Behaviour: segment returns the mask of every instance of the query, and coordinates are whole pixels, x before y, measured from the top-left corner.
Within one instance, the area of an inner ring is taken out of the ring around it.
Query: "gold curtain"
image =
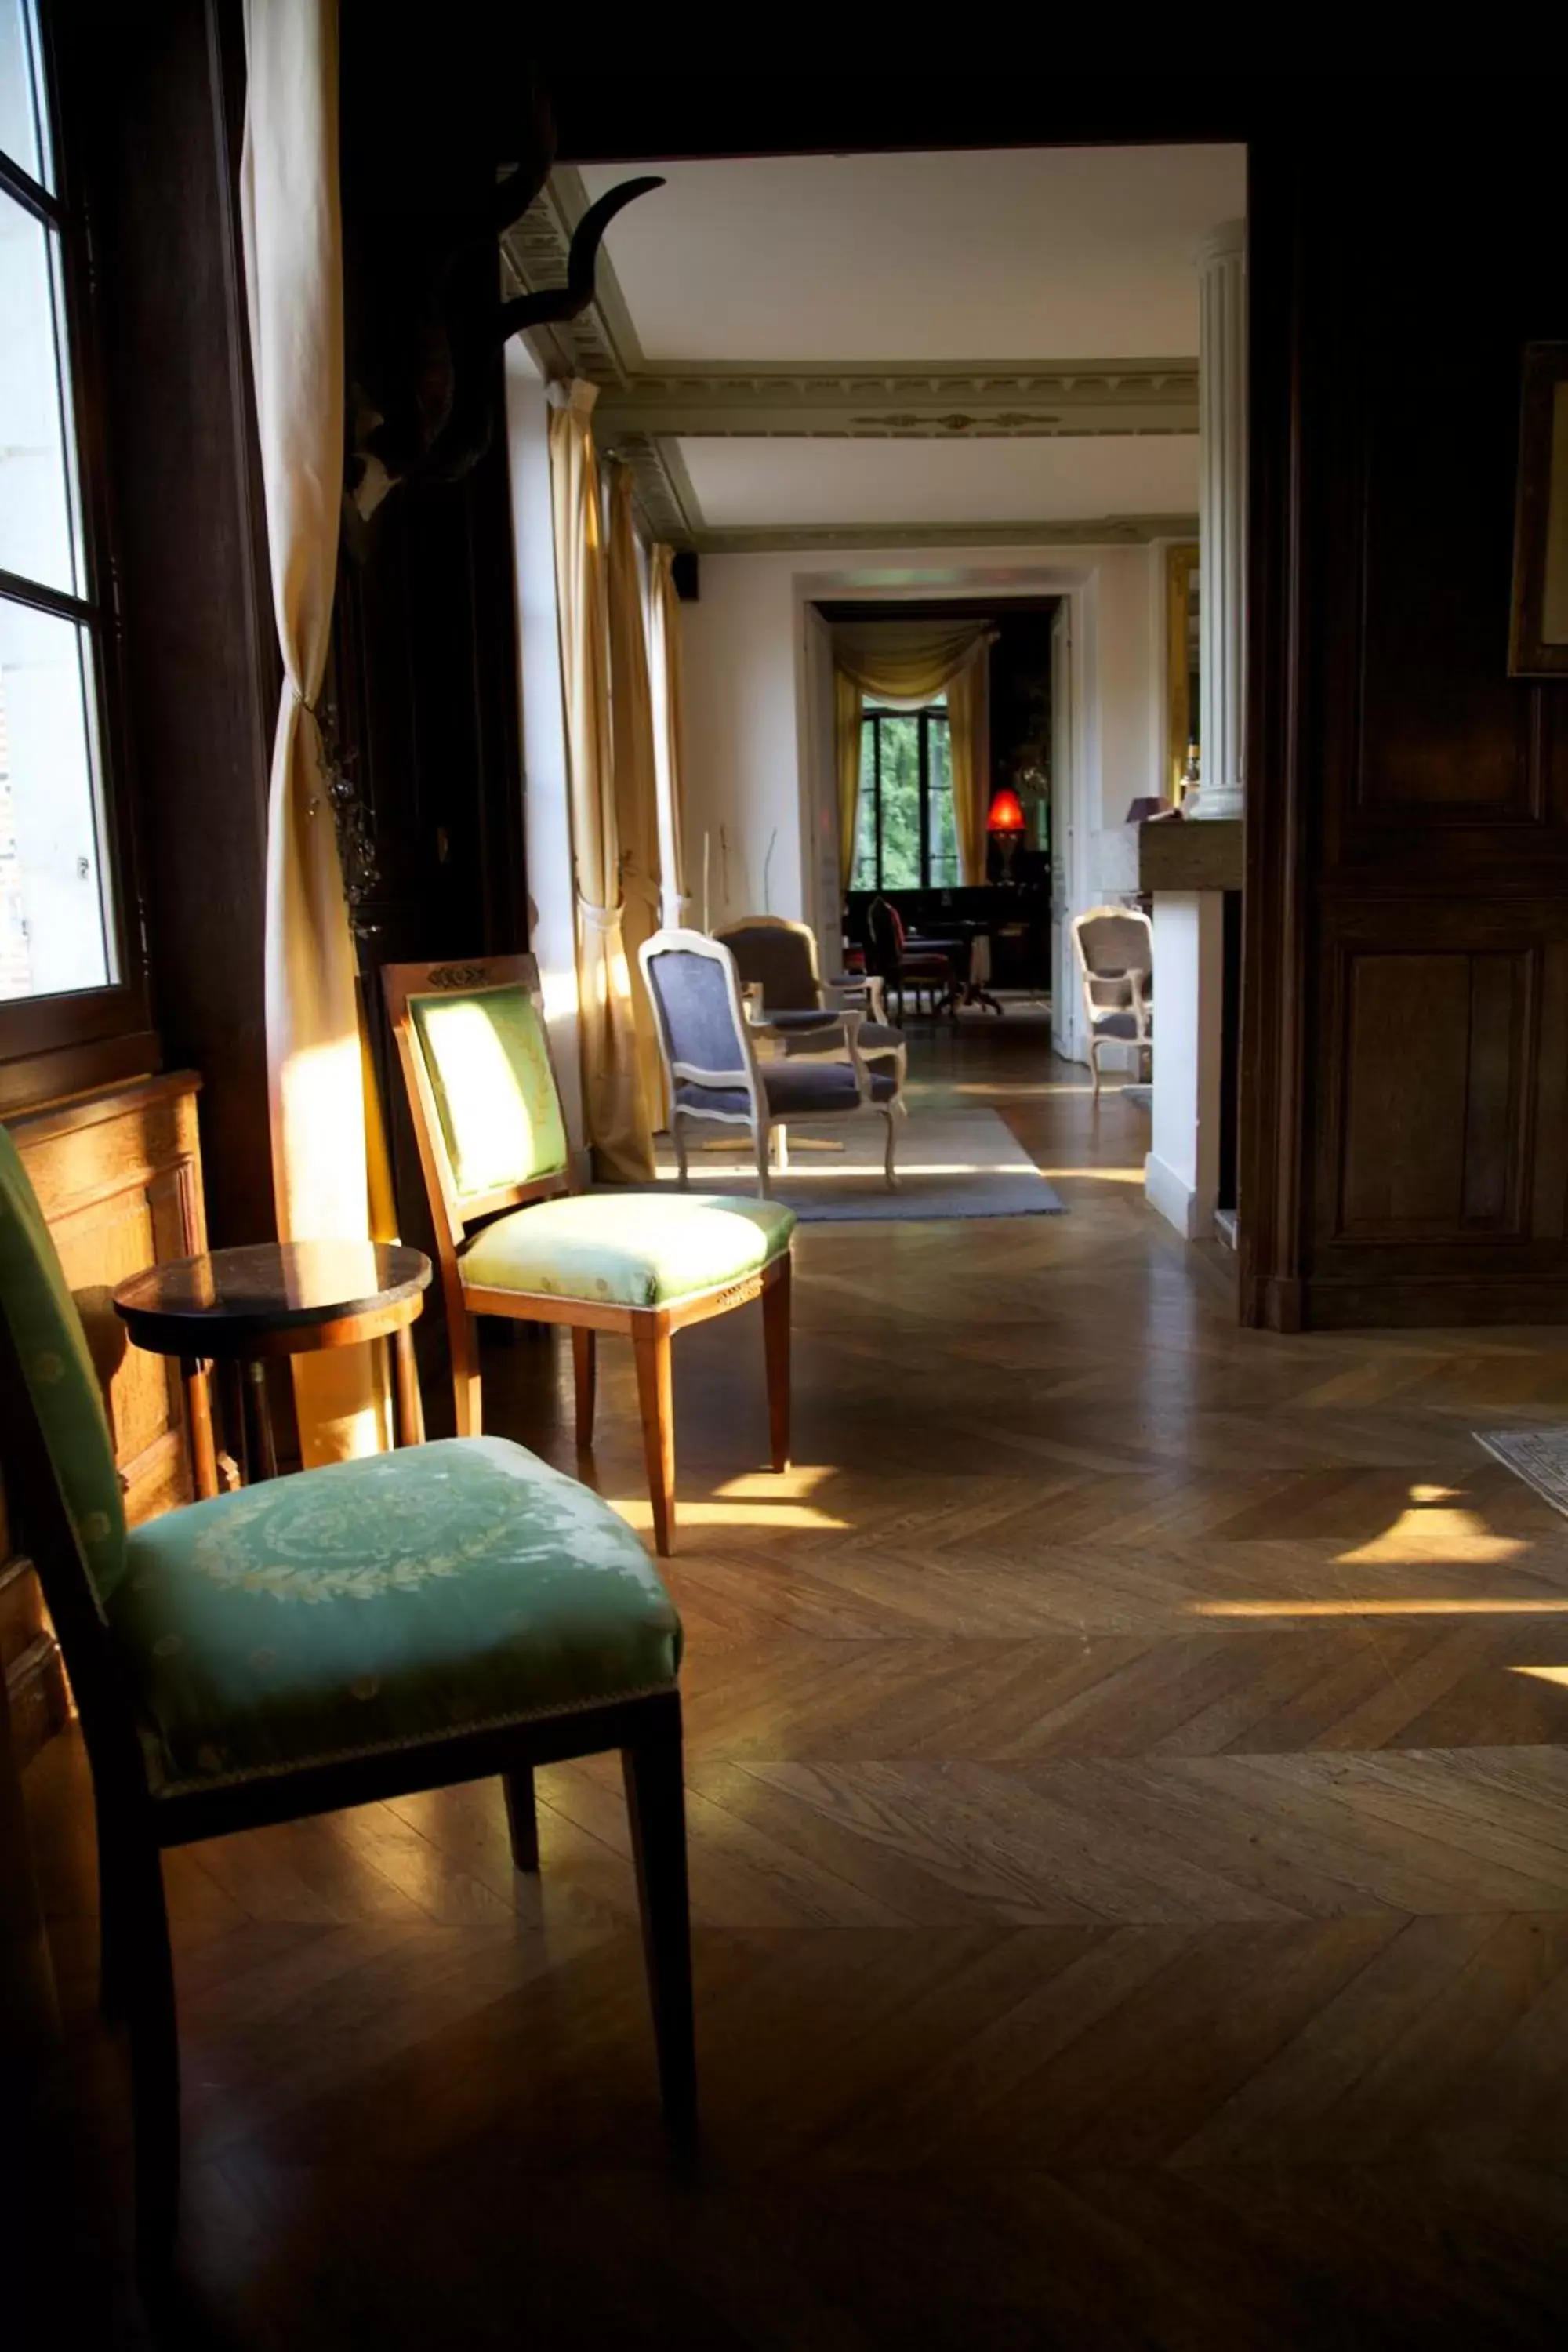
[[[842,887],[847,892],[854,868],[861,766],[862,688],[844,670],[836,667],[834,674],[835,703],[835,738],[838,791],[839,860]]]
[[[835,665],[865,693],[889,702],[924,703],[931,700],[973,657],[976,648],[994,633],[983,625],[910,622],[838,625],[834,628]]]
[[[679,603],[673,578],[674,549],[658,544],[650,551],[650,645],[654,706],[656,772],[665,817],[667,853],[662,862],[662,920],[667,927],[680,927],[686,920],[689,904],[684,865],[684,801],[682,669]]]
[[[625,463],[616,463],[610,471],[610,523],[607,572],[612,733],[615,793],[623,907],[623,938],[631,990],[643,1096],[651,1118],[661,1124],[664,1112],[662,1071],[652,1013],[637,961],[637,949],[659,926],[659,862],[654,725],[644,612],[632,510],[632,473]]]
[[[577,904],[579,1031],[585,1122],[598,1175],[612,1181],[645,1181],[654,1174],[651,1129],[642,1086],[629,973],[623,936],[609,681],[609,627],[599,477],[591,425],[596,387],[577,381],[552,388],[549,436],[558,614]]]
[[[385,1165],[378,1105],[367,1084],[356,993],[355,960],[314,711],[328,658],[342,499],[343,365],[335,0],[246,1],[247,77],[241,190],[246,291],[276,621],[285,675],[269,783],[265,938],[266,1020],[275,1197],[280,1238],[361,1241],[369,1249],[372,1171]],[[309,1465],[377,1450],[390,1436],[384,1347],[378,1342],[292,1360],[303,1458]]]
[[[946,688],[953,799],[962,880],[967,887],[984,883],[986,873],[987,821],[991,787],[989,710],[989,641],[983,638],[969,662],[951,677]]]
[[[837,625],[833,631],[835,674],[835,738],[838,798],[840,876],[847,891],[853,875],[859,793],[863,696],[884,702],[919,706],[947,690],[961,859],[964,881],[984,879],[984,806],[975,817],[975,804],[989,782],[988,676],[987,650],[996,632],[986,625],[913,622]],[[953,692],[961,697],[962,717],[952,711]]]

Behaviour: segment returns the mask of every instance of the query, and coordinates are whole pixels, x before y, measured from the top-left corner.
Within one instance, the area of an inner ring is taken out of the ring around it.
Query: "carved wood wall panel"
[[[1442,101],[1399,123],[1353,100],[1328,150],[1293,128],[1255,154],[1253,560],[1262,570],[1253,612],[1245,1080],[1250,1106],[1242,1191],[1243,1316],[1284,1326],[1568,1319],[1568,687],[1510,679],[1507,670],[1521,352],[1560,308],[1546,146],[1521,134],[1513,177],[1453,173],[1458,125]]]

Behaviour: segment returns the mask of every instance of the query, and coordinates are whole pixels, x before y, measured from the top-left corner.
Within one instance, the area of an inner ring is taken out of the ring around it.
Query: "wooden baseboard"
[[[1545,1325],[1568,1323],[1568,1283],[1528,1278],[1478,1277],[1453,1279],[1414,1277],[1382,1280],[1309,1278],[1301,1286],[1300,1328],[1322,1330],[1347,1329],[1472,1328],[1500,1325]]]

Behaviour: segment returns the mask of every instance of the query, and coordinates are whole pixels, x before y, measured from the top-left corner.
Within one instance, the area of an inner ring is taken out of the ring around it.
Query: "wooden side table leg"
[[[277,1477],[277,1467],[267,1388],[267,1366],[258,1359],[242,1366],[243,1400],[247,1480],[251,1482]]]
[[[219,1457],[219,1475],[225,1491],[232,1491],[247,1482],[248,1475],[246,1454],[243,1368],[234,1359],[221,1358],[216,1360],[216,1370],[219,1385],[220,1408],[224,1449]]]
[[[203,1359],[186,1358],[180,1360],[195,1489],[198,1499],[215,1498],[220,1491],[213,1428],[208,1365]]]
[[[414,1342],[412,1323],[400,1327],[395,1334],[397,1423],[397,1443],[401,1447],[424,1444],[426,1434],[416,1356]]]

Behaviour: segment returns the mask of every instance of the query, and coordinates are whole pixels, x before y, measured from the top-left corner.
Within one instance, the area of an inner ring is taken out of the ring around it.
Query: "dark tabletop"
[[[431,1263],[422,1252],[399,1244],[329,1241],[247,1245],[153,1266],[119,1285],[112,1302],[135,1336],[150,1335],[154,1326],[183,1325],[195,1354],[238,1346],[246,1335],[310,1327],[394,1307],[416,1297],[431,1281]]]

